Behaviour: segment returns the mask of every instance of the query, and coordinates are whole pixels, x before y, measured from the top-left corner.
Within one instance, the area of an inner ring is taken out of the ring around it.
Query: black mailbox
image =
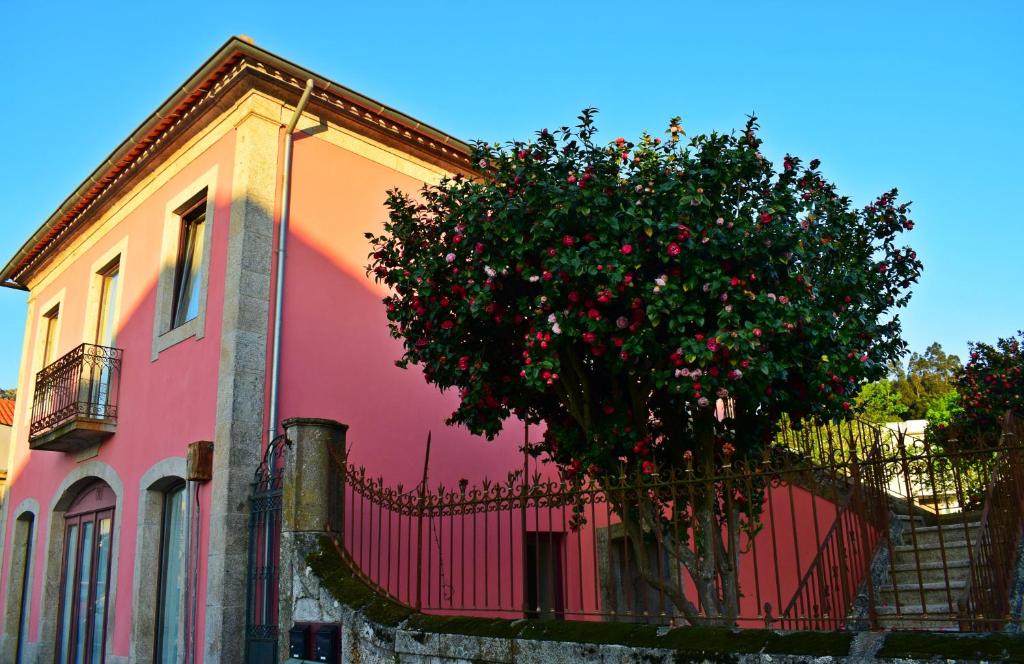
[[[340,650],[338,641],[339,633],[339,628],[335,625],[322,625],[316,631],[314,649],[314,660],[318,662],[324,662],[328,664],[338,664]]]
[[[308,659],[310,626],[307,624],[296,624],[289,632],[289,656],[293,659]]]

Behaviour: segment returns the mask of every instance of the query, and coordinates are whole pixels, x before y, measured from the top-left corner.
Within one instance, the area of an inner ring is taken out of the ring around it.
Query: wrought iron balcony
[[[119,382],[123,350],[90,344],[83,344],[39,371],[36,378],[29,438],[30,449],[74,452],[90,446],[115,433],[118,412]]]

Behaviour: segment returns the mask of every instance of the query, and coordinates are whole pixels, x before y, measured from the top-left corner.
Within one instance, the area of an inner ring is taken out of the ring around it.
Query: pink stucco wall
[[[455,391],[444,394],[425,382],[419,369],[400,370],[393,365],[401,354],[401,344],[389,336],[382,298],[384,290],[364,274],[370,248],[363,233],[380,231],[387,216],[384,193],[395,186],[412,193],[420,189],[421,182],[315,137],[304,137],[295,143],[290,233],[286,272],[282,358],[281,415],[332,418],[349,425],[348,440],[352,458],[372,471],[386,471],[391,480],[411,485],[421,480],[427,434],[432,431],[430,482],[456,483],[459,478],[504,477],[508,469],[522,466],[523,425],[513,420],[497,440],[490,442],[443,423],[458,403]]]
[[[115,624],[111,654],[127,656],[132,622],[132,589],[141,476],[158,461],[172,456],[184,457],[188,442],[213,439],[225,268],[235,134],[229,133],[167,182],[42,290],[32,296],[41,305],[65,289],[60,311],[61,322],[58,356],[83,343],[88,288],[92,264],[127,235],[127,246],[121,270],[122,302],[116,336],[117,347],[124,348],[117,433],[101,444],[96,460],[110,465],[124,486],[124,499],[115,506],[121,516],[115,603],[109,608],[108,619]],[[191,338],[163,351],[156,362],[151,361],[155,300],[166,203],[216,164],[218,169],[204,338]],[[12,509],[27,498],[34,498],[40,505],[33,556],[32,591],[29,640],[53,639],[55,635],[39,633],[40,600],[47,554],[45,544],[50,525],[49,509],[59,484],[77,465],[73,454],[28,450],[26,409],[31,407],[30,371],[22,371],[19,393],[19,418],[22,427],[10,476],[9,504]],[[209,490],[204,486],[199,493],[202,507],[201,554],[205,560],[208,532]],[[38,332],[38,309],[28,333],[31,360]],[[204,603],[200,601],[198,621],[202,631]],[[12,510],[9,520],[18,517]]]

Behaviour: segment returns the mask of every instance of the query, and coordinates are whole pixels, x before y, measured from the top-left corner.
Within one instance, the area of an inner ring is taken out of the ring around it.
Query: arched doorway
[[[115,494],[105,482],[97,480],[81,490],[64,515],[64,542],[61,572],[60,601],[56,646],[57,664],[103,664],[105,651],[106,619],[108,601]]]

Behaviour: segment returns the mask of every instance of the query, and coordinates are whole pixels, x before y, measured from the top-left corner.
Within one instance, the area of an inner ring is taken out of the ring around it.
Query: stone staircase
[[[957,613],[958,601],[965,589],[970,572],[971,547],[976,547],[980,513],[974,512],[941,516],[938,525],[925,525],[920,517],[912,517],[901,515],[894,517],[902,522],[901,535],[894,541],[892,563],[889,568],[889,578],[878,589],[876,601],[880,627],[891,629],[958,630]]]

